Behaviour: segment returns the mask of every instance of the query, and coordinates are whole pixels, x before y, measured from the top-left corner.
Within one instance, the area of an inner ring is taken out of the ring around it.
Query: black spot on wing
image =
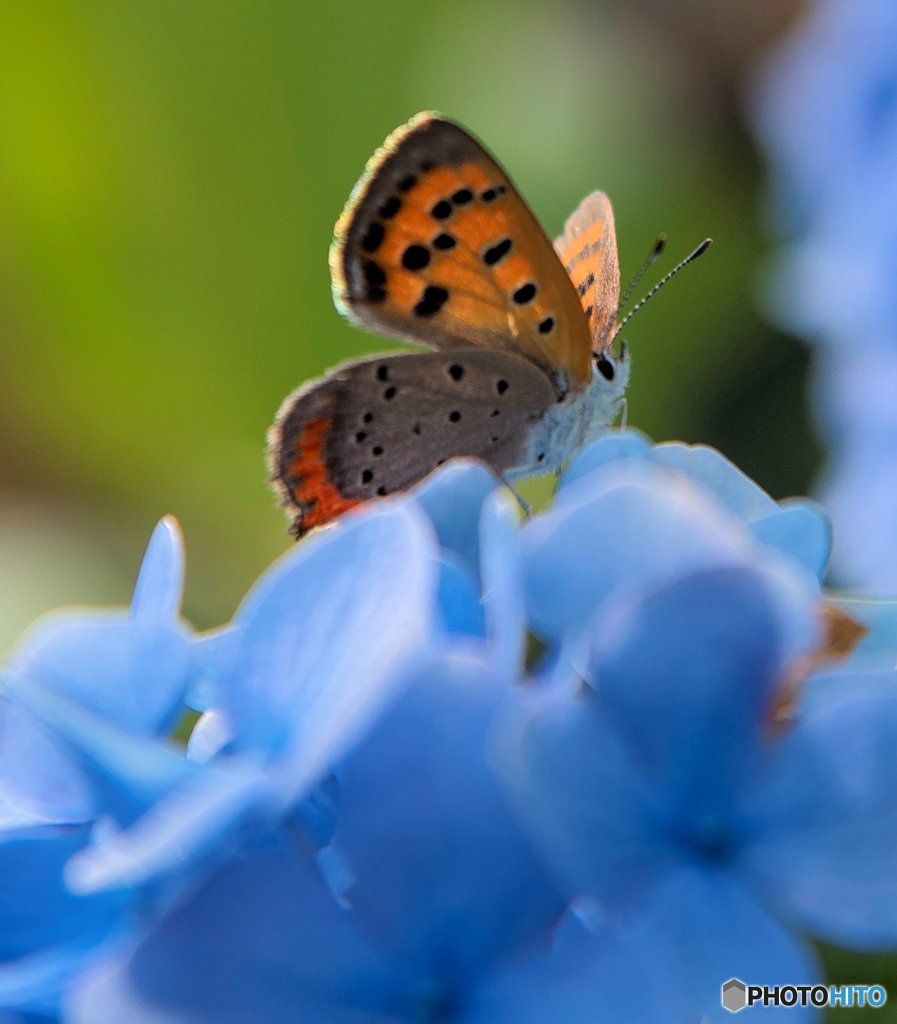
[[[430,211],[433,218],[439,220],[446,220],[452,215],[452,204],[448,201],[444,199],[434,204]]]
[[[363,250],[369,253],[375,252],[379,247],[382,242],[385,235],[385,231],[383,225],[378,222],[372,222],[367,228],[361,240],[361,246]]]
[[[513,244],[510,238],[505,237],[486,247],[482,252],[481,259],[488,266],[493,266],[499,263],[510,251]]]
[[[415,314],[421,317],[428,317],[433,316],[439,312],[449,297],[449,293],[447,289],[437,285],[428,285],[424,290],[421,298],[414,308]]]
[[[369,302],[384,302],[388,294],[385,289],[386,275],[383,269],[376,261],[369,259],[362,262],[362,272],[364,276],[366,297]]]
[[[430,261],[430,251],[425,247],[418,244],[410,244],[404,251],[402,255],[402,264],[404,268],[413,271],[418,271],[426,268]]]
[[[396,196],[391,196],[380,205],[379,212],[380,216],[385,219],[389,219],[395,216],[401,208],[403,202]]]

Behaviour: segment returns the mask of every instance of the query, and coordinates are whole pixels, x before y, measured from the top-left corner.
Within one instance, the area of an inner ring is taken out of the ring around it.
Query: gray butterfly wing
[[[472,456],[483,460],[499,474],[526,464],[532,428],[558,397],[547,376],[527,359],[508,353],[467,349],[461,351],[399,354],[348,363],[294,393],[285,401],[269,434],[269,453],[273,479],[284,505],[293,516],[293,532],[299,536],[360,503],[409,488],[453,456]]]

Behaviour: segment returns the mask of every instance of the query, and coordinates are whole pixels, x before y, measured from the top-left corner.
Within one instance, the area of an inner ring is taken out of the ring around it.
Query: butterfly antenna
[[[630,311],[619,324],[611,339],[611,344],[625,326],[644,306],[650,299],[682,269],[705,253],[712,243],[712,239],[707,238],[690,254],[679,263],[647,292],[647,293]]]
[[[618,319],[620,314],[625,307],[632,293],[647,271],[665,250],[667,239],[664,234],[659,234],[652,248],[634,275],[624,292],[618,304],[617,313]]]

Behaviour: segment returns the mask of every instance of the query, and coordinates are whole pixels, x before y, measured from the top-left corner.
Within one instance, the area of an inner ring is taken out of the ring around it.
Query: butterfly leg
[[[554,470],[554,485],[552,491],[552,499],[556,496],[559,490],[563,474],[563,467],[556,467]]]
[[[514,496],[521,508],[526,518],[532,517],[532,509],[529,504],[507,479],[504,475],[499,474],[499,478],[507,489],[508,488]]]
[[[628,405],[627,400],[624,396],[620,401],[621,412],[620,415],[619,429],[624,430],[627,426],[627,421]]]

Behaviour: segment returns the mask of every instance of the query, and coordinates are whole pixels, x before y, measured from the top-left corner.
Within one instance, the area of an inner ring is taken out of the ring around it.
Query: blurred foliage
[[[794,4],[689,2],[436,4],[397,0],[385,4],[257,2],[79,2],[0,6],[0,437],[0,646],[5,647],[33,614],[67,600],[123,602],[151,525],[168,511],[181,519],[189,549],[187,612],[199,627],[223,621],[259,570],[290,543],[265,481],[264,434],[284,394],[337,361],[391,345],[343,324],[331,306],[326,254],[333,224],[368,155],[394,126],[430,106],[465,122],[499,156],[552,235],[584,194],[601,186],[615,201],[624,277],[636,267],[661,229],[678,257],[708,233],[717,239],[712,253],[647,308],[626,332],[635,358],[628,418],[652,435],[715,443],[778,496],[805,489],[815,461],[803,410],[802,349],[765,326],[755,310],[754,285],[763,254],[760,168],[742,125],[738,91],[758,49],[786,22]]]

